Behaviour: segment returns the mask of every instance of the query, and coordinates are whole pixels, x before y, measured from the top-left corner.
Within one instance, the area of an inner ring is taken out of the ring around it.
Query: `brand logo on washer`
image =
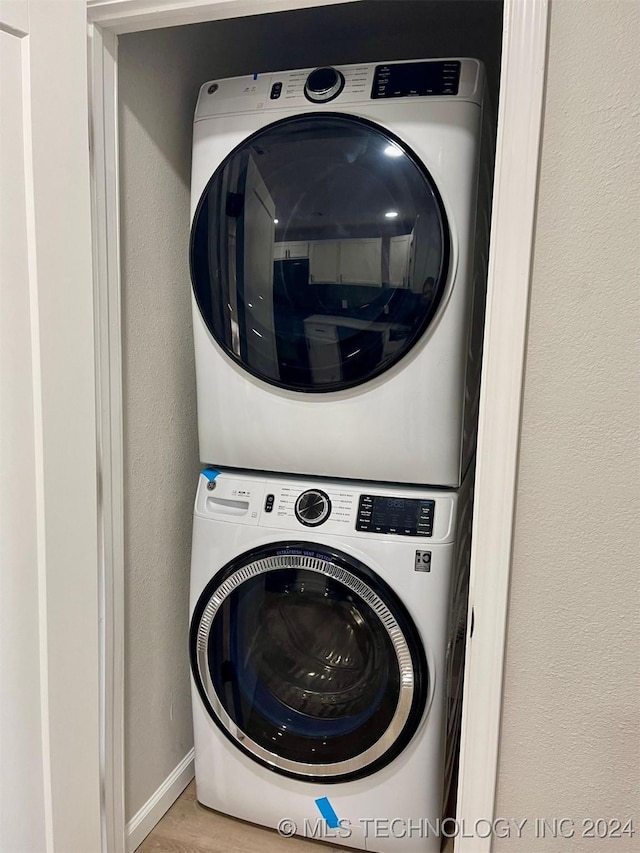
[[[414,570],[421,572],[431,572],[431,562],[432,552],[430,551],[416,550],[415,557]]]

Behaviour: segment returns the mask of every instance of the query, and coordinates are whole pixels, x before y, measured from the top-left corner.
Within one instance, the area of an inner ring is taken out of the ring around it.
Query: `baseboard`
[[[126,853],[133,853],[159,821],[194,777],[194,750],[192,749],[174,769],[147,801],[126,825]]]

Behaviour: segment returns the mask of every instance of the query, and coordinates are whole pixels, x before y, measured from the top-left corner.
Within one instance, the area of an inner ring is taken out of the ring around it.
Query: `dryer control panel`
[[[195,121],[222,115],[253,112],[293,110],[314,111],[370,102],[388,102],[389,109],[397,99],[436,98],[451,100],[466,100],[478,104],[482,103],[484,73],[480,61],[469,58],[441,58],[406,62],[400,61],[331,66],[262,73],[207,82],[201,87],[195,113]]]
[[[420,96],[434,96],[457,95],[460,81],[461,64],[460,60],[446,60],[444,61],[430,61],[403,63],[392,63],[376,66],[371,94],[372,99]]]

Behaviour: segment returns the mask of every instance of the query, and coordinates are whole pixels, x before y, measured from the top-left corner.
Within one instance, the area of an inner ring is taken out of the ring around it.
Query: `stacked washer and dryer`
[[[471,58],[364,64],[263,74],[206,82],[196,106],[193,147],[191,260],[201,473],[195,504],[191,581],[190,632],[197,795],[202,804],[250,822],[365,850],[440,850],[439,823],[454,773],[460,698],[459,658],[464,638],[490,186],[483,65]]]

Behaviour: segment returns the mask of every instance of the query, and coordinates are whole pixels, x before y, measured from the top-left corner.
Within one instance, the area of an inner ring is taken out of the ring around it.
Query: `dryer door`
[[[426,707],[429,685],[426,660],[418,632],[407,611],[392,590],[360,562],[342,553],[312,543],[278,543],[243,554],[217,574],[204,590],[193,613],[190,636],[191,667],[195,685],[212,719],[236,746],[260,764],[288,776],[309,781],[338,782],[366,776],[386,765],[402,751],[417,729]]]
[[[191,234],[191,273],[195,297],[206,327],[228,356],[248,371],[271,385],[303,392],[335,391],[365,383],[402,359],[428,329],[443,294],[449,263],[449,231],[440,197],[430,174],[414,153],[391,133],[368,121],[340,114],[322,113],[281,120],[259,131],[234,150],[214,173],[197,206]]]

